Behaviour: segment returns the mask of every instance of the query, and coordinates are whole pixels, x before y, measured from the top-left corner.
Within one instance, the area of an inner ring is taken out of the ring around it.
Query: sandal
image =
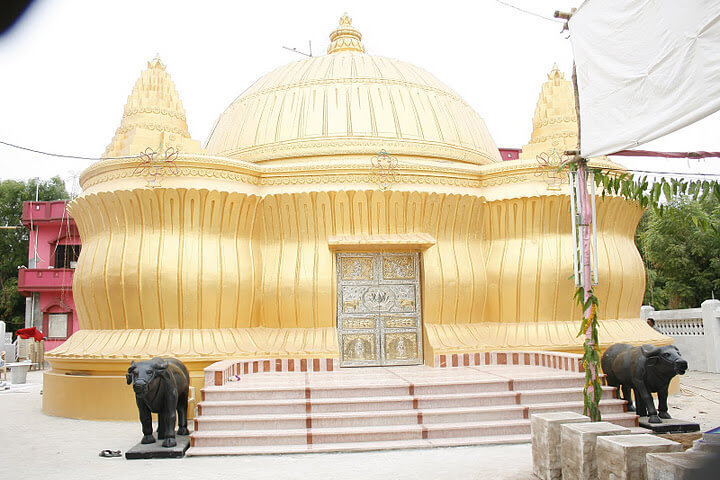
[[[107,450],[102,450],[99,454],[100,457],[119,457],[122,455],[121,454],[120,450],[112,451],[114,450],[105,449]]]

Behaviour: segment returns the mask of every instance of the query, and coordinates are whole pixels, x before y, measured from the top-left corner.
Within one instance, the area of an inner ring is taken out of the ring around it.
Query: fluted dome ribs
[[[310,58],[281,67],[261,78],[230,105],[217,121],[205,147],[209,153],[258,162],[290,158],[347,155],[373,155],[383,149],[396,155],[428,157],[482,164],[501,161],[498,151],[481,117],[453,91],[429,73],[413,65],[392,59],[366,54],[361,41],[362,37],[346,15],[341,18],[340,25],[332,34],[328,55]]]

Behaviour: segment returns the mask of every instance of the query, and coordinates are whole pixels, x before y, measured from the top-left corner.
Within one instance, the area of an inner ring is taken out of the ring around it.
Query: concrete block
[[[590,422],[590,417],[570,412],[555,412],[551,413],[535,414],[531,416],[532,447],[533,469],[534,474],[542,480],[557,480],[561,478],[562,469],[561,454],[561,425],[569,423],[583,423]]]
[[[707,464],[712,458],[712,454],[693,452],[684,452],[680,453],[649,453],[646,458],[647,464],[647,476],[648,480],[695,480],[699,478]]]
[[[682,444],[648,434],[639,435],[626,435],[602,436],[597,438],[596,455],[598,478],[602,480],[647,480],[646,454],[651,453],[659,453],[682,452]]]
[[[591,423],[562,424],[561,429],[562,480],[597,479],[596,448],[596,443],[599,436],[631,434],[631,429],[607,422],[589,422]]]
[[[703,433],[700,439],[695,441],[690,451],[713,453],[720,457],[720,426]]]

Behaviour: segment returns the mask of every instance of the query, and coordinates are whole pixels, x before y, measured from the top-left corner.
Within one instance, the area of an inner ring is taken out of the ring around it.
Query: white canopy
[[[580,105],[581,153],[586,158],[609,154],[645,143],[691,124],[720,109],[720,0],[586,0],[570,20],[571,41],[576,64]]]

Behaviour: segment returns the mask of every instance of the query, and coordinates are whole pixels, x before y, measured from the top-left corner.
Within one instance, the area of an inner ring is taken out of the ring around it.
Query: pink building
[[[72,290],[72,283],[74,271],[81,246],[81,242],[75,222],[66,212],[67,200],[54,201],[23,202],[22,222],[30,230],[29,241],[28,268],[21,268],[18,272],[18,291],[27,297],[25,327],[37,327],[46,335],[45,350],[50,350],[61,344],[74,332],[78,329],[78,323]]]
[[[518,148],[499,148],[500,155],[503,161],[515,160],[519,159],[519,155],[522,149]]]

